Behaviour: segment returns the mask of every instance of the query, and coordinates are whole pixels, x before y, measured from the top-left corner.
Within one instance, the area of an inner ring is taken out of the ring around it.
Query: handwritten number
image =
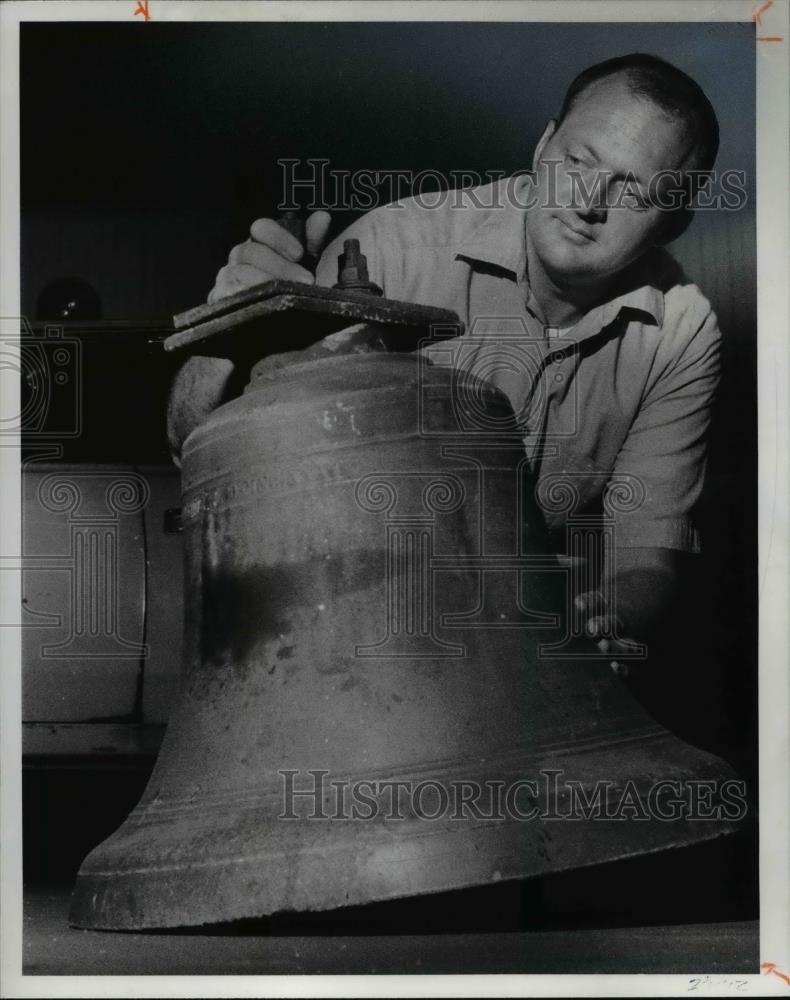
[[[137,16],[138,14],[142,14],[145,21],[147,22],[150,20],[149,5],[149,0],[137,0],[137,5],[133,16]]]

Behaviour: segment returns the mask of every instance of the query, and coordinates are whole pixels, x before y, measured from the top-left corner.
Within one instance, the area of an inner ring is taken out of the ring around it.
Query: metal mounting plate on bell
[[[164,342],[168,352],[191,349],[200,354],[227,357],[241,353],[262,357],[269,354],[302,349],[351,324],[365,322],[392,328],[394,335],[392,348],[403,352],[415,349],[420,339],[432,335],[436,337],[454,337],[463,333],[463,325],[454,311],[374,296],[364,292],[331,288],[275,279],[247,289],[211,305],[198,306],[174,316],[175,333]]]

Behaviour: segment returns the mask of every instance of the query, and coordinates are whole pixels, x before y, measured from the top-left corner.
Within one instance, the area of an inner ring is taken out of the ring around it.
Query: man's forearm
[[[678,577],[678,553],[670,549],[646,548],[625,548],[615,550],[607,561],[606,571],[608,588],[615,616],[619,621],[626,637],[639,641],[647,640],[660,629],[675,597]]]
[[[211,357],[195,356],[188,359],[175,375],[168,402],[167,423],[168,442],[174,462],[179,466],[182,446],[192,430],[205,420],[208,415],[232,395],[235,370],[233,363],[229,360]]]

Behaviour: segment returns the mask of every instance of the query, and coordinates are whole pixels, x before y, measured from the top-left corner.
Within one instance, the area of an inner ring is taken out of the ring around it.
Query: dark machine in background
[[[171,464],[165,438],[164,411],[172,370],[160,344],[171,329],[166,322],[60,320],[22,324],[21,336],[23,448],[22,487],[22,658],[25,872],[33,881],[67,879],[99,829],[111,829],[126,813],[131,790],[146,778],[159,747],[177,684],[182,640],[181,538],[179,533],[180,485],[178,470]]]

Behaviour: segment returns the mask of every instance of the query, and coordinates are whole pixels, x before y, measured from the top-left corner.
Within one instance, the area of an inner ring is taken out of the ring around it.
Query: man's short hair
[[[696,170],[710,171],[714,165],[719,145],[719,125],[714,109],[701,87],[689,76],[670,63],[656,56],[642,53],[633,53],[610,59],[587,68],[574,79],[567,90],[557,121],[558,128],[580,96],[593,84],[608,77],[623,74],[631,91],[636,95],[650,101],[670,117],[682,121],[696,138],[696,161],[691,168]],[[699,177],[690,186],[689,195],[692,199],[704,182]]]

